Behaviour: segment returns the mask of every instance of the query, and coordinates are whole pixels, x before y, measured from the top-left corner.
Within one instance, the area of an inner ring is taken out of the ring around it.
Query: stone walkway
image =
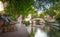
[[[24,25],[20,25],[19,29],[17,31],[4,33],[0,33],[0,37],[29,37],[29,35],[27,31],[25,26]],[[18,25],[17,24],[17,26],[18,26]]]

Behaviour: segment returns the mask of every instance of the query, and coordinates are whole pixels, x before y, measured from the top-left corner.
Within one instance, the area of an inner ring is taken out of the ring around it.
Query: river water
[[[42,30],[39,28],[38,27],[34,37],[48,37],[47,33]]]

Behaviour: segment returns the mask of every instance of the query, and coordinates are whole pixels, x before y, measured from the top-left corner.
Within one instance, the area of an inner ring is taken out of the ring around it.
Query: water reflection
[[[42,30],[39,28],[38,28],[36,33],[35,36],[36,37],[48,37],[47,33]]]

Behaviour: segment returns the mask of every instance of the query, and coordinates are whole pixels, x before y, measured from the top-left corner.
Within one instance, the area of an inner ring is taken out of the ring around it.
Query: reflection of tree
[[[49,36],[52,37],[60,37],[60,31],[56,29],[50,29]]]
[[[60,32],[58,28],[60,27],[56,25],[56,27],[53,23],[55,22],[51,23],[53,22],[47,22],[47,25],[45,26],[45,30],[48,34],[50,37],[60,37]]]

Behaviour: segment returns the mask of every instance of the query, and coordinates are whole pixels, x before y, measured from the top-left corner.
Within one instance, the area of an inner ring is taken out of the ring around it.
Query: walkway
[[[28,34],[28,33],[25,26],[24,25],[20,25],[20,27],[18,31],[13,32],[1,33],[0,32],[0,37],[29,37]]]

